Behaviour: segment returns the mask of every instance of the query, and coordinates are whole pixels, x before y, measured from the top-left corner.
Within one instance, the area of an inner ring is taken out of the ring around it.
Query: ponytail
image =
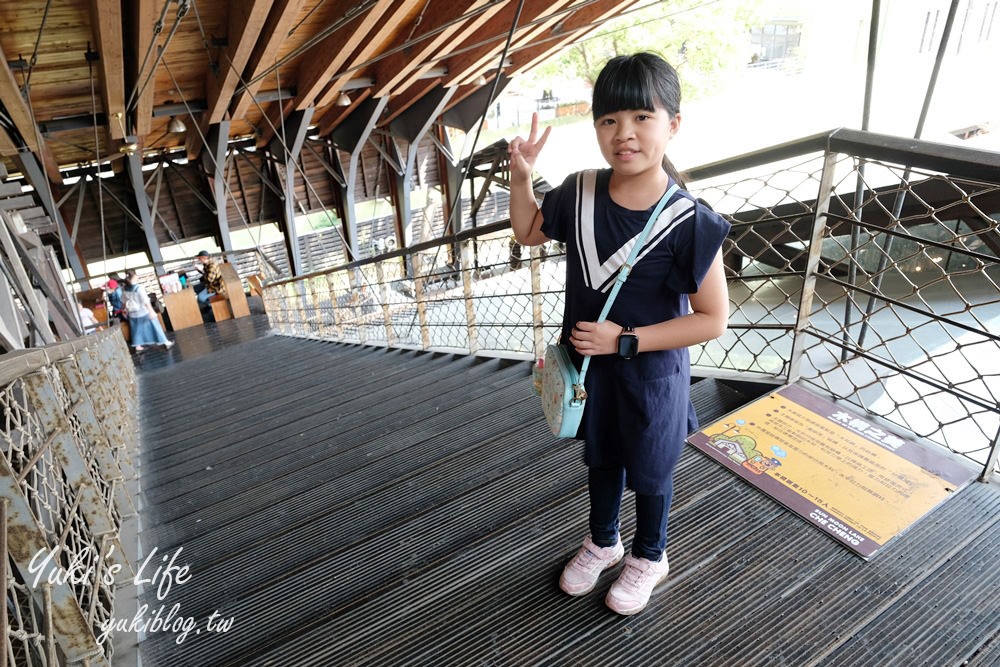
[[[678,170],[674,166],[666,154],[663,155],[662,166],[664,170],[673,181],[676,182],[681,189],[686,189],[686,185],[683,178]]]

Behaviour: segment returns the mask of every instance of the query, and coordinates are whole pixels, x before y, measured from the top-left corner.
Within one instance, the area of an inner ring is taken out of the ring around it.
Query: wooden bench
[[[225,295],[218,294],[210,298],[209,303],[211,307],[214,318],[216,322],[229,319],[233,319],[234,316],[230,301]]]
[[[249,308],[246,298],[241,280],[233,265],[229,262],[225,262],[220,265],[221,271],[226,290],[226,296],[229,302],[230,316],[236,318],[250,316]]]

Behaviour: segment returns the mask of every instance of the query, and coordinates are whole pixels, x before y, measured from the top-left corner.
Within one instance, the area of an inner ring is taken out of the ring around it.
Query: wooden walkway
[[[610,574],[590,596],[572,600],[556,588],[558,573],[585,535],[587,498],[579,445],[549,436],[532,392],[528,363],[342,345],[268,335],[259,320],[227,322],[185,334],[174,350],[147,353],[139,371],[142,430],[142,547],[190,565],[189,578],[158,597],[153,583],[145,589],[144,602],[195,620],[198,632],[148,632],[140,647],[144,667],[405,665],[648,665],[997,666],[1000,662],[1000,490],[996,485],[973,483],[867,563],[689,446],[677,471],[669,550],[672,574],[643,614],[621,618],[602,606]],[[720,416],[751,398],[723,384],[702,380],[692,389],[703,422]],[[626,500],[622,534],[629,536],[633,524],[631,503]],[[215,632],[205,625],[216,610]]]

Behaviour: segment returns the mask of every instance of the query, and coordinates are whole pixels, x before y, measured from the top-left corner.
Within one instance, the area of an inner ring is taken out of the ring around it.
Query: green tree
[[[682,94],[685,99],[695,99],[718,84],[725,76],[747,64],[751,49],[748,29],[761,21],[762,8],[767,0],[686,0],[679,3],[660,0],[645,4],[596,29],[593,33],[564,51],[561,56],[542,66],[535,73],[541,76],[559,73],[575,75],[592,85],[605,62],[614,56],[646,51],[657,53],[677,68],[682,80]]]

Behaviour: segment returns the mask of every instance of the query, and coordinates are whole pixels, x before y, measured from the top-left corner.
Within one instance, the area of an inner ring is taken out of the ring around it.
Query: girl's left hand
[[[617,353],[617,339],[622,330],[622,326],[608,320],[599,323],[582,321],[576,323],[572,331],[570,341],[578,353],[585,356],[592,356]]]

